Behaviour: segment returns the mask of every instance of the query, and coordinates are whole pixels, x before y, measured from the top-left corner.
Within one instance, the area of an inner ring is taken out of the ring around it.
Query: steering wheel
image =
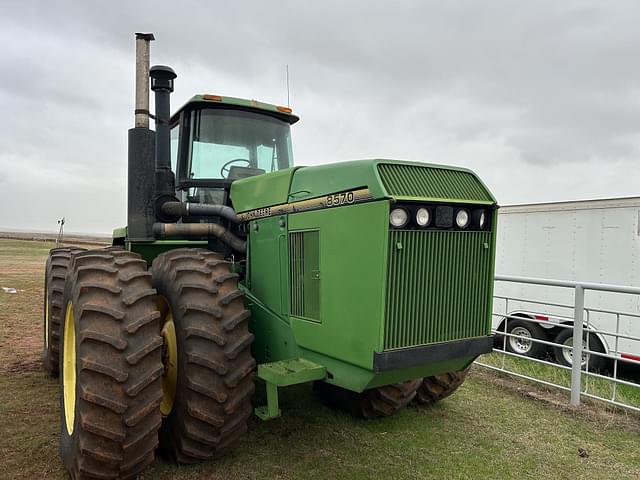
[[[227,162],[221,167],[220,174],[222,178],[228,178],[232,164],[237,163],[245,163],[248,168],[251,164],[250,160],[241,158],[237,158],[231,160]]]

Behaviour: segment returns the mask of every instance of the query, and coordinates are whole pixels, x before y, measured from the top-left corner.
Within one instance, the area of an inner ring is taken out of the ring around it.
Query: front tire
[[[449,396],[457,390],[463,383],[470,368],[468,367],[463,370],[450,372],[442,374],[424,378],[417,390],[415,401],[420,404],[430,404],[441,400]]]
[[[314,387],[324,401],[332,406],[346,411],[357,417],[371,419],[391,416],[410,404],[415,397],[422,380],[421,378],[373,388],[358,393],[324,382],[315,382]]]
[[[136,477],[154,458],[154,452],[158,444],[158,431],[161,421],[159,406],[162,395],[160,381],[163,370],[161,359],[162,340],[159,335],[159,314],[155,305],[155,295],[145,261],[136,254],[124,251],[94,250],[76,254],[71,261],[64,292],[64,315],[60,362],[60,393],[61,427],[60,456],[73,479],[111,479]]]
[[[253,371],[256,365],[250,350],[253,336],[248,329],[249,312],[244,308],[243,293],[238,287],[238,275],[231,272],[231,264],[220,255],[204,249],[175,249],[160,255],[153,261],[153,284],[158,292],[164,319],[162,329],[166,347],[164,361],[167,368],[163,381],[164,391],[162,407],[164,417],[160,433],[160,445],[163,452],[180,463],[193,463],[220,456],[236,447],[247,428],[247,421],[252,413],[251,398],[254,391]]]

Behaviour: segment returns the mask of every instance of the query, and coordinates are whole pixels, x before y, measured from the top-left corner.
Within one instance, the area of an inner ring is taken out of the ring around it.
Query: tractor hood
[[[234,181],[231,187],[231,198],[236,212],[245,220],[318,208],[346,205],[362,201],[384,199],[434,201],[495,205],[495,199],[475,173],[466,169],[434,164],[382,159],[373,159],[344,162],[310,167],[297,167]]]

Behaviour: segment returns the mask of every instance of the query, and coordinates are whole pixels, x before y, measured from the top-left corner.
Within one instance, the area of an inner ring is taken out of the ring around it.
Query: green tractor
[[[175,74],[169,67],[148,65],[150,34],[137,34],[136,127],[129,130],[128,227],[115,230],[112,247],[94,250],[53,248],[46,265],[44,366],[60,378],[61,432],[60,457],[73,478],[133,478],[153,461],[156,449],[183,464],[216,458],[237,446],[253,413],[264,420],[280,417],[277,388],[308,382],[328,402],[366,419],[391,415],[412,402],[427,403],[442,399],[459,387],[475,357],[492,349],[491,314],[497,204],[477,175],[461,168],[390,160],[365,160],[310,167],[293,166],[290,126],[299,120],[289,108],[217,95],[196,95],[171,117],[169,105]],[[155,94],[155,131],[148,129],[148,79]],[[266,390],[266,405],[252,407],[256,376]]]

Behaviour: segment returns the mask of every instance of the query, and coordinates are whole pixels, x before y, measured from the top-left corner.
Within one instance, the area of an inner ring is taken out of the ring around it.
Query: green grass
[[[570,388],[571,384],[571,371],[553,366],[538,363],[522,358],[515,357],[498,352],[483,356],[481,362],[498,367],[503,367],[507,370]],[[583,375],[581,381],[581,391],[607,399],[612,399],[615,381]],[[616,388],[615,400],[640,409],[640,385],[633,386],[618,384]]]
[[[237,451],[223,459],[194,466],[178,467],[160,460],[144,473],[144,479],[251,478],[312,479],[429,478],[637,478],[640,474],[640,458],[637,454],[640,434],[632,428],[625,429],[602,421],[592,421],[525,397],[472,376],[456,395],[430,408],[412,407],[391,418],[374,421],[357,420],[328,408],[319,401],[308,386],[291,387],[282,391],[283,418],[265,423],[253,418],[250,431]],[[3,419],[3,434],[0,438],[0,449],[7,478],[65,478],[57,456],[58,409],[56,382],[39,372],[0,376],[0,413]],[[581,458],[577,452],[580,447],[589,451],[589,458]]]
[[[329,408],[319,401],[308,384],[281,390],[282,418],[269,422],[252,419],[248,434],[235,452],[221,460],[180,467],[159,459],[144,474],[143,479],[358,479],[379,478],[402,479],[563,478],[628,479],[640,477],[640,417],[607,412],[583,414],[532,398],[518,391],[524,383],[494,375],[475,367],[467,381],[456,394],[432,407],[411,407],[390,418],[374,421],[359,420]],[[42,279],[42,270],[48,245],[0,240],[0,285],[15,287],[23,291],[14,295],[0,294],[0,456],[2,463],[0,477],[20,479],[43,478],[66,478],[57,453],[59,418],[57,383],[39,370]],[[264,386],[259,384],[254,404],[264,402]],[[579,455],[578,448],[586,449],[590,454],[584,458]],[[538,387],[526,386],[528,392]]]
[[[37,258],[38,261],[45,260],[48,250],[55,247],[55,243],[47,241],[32,241],[22,240],[0,239],[0,258],[7,259],[7,263],[18,258],[25,259],[30,259]]]

